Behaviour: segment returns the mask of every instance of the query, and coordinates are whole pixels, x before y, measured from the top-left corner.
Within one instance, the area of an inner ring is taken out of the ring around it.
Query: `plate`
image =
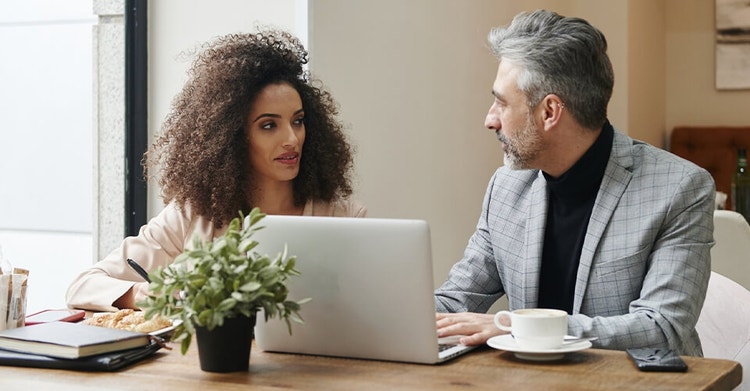
[[[182,320],[178,319],[179,320],[174,320],[172,321],[172,325],[149,333],[150,335],[164,338],[168,340],[171,336],[171,333],[174,331],[175,327],[182,323]]]
[[[515,356],[520,359],[536,361],[545,361],[558,360],[564,357],[565,353],[580,351],[592,347],[591,341],[582,341],[570,343],[564,343],[561,347],[553,349],[545,349],[521,348],[509,333],[504,335],[496,336],[489,339],[486,343],[491,347],[500,350],[514,352]]]

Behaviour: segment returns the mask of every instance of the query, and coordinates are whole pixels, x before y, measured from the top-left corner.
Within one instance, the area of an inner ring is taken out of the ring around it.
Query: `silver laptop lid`
[[[260,223],[265,227],[254,235],[259,244],[255,251],[275,256],[287,245],[289,255],[297,255],[297,267],[302,276],[293,277],[289,283],[290,299],[297,300],[310,297],[311,301],[303,305],[300,313],[305,324],[292,323],[292,336],[283,321],[273,319],[266,323],[260,313],[255,332],[256,345],[262,350],[308,354],[425,363],[438,362],[438,351],[435,319],[430,234],[428,223],[422,220],[293,216],[269,216]]]

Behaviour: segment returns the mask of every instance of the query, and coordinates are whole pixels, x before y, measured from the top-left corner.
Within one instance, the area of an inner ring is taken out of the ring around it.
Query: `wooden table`
[[[117,372],[93,373],[17,367],[0,367],[0,383],[2,390],[113,390],[111,389],[177,391],[194,390],[275,390],[279,389],[302,390],[471,390],[498,389],[531,390],[731,390],[742,381],[741,365],[734,361],[691,357],[682,357],[689,367],[687,373],[673,373],[639,372],[623,351],[592,349],[567,354],[564,359],[554,362],[531,362],[518,360],[512,353],[484,347],[443,364],[427,365],[322,357],[264,352],[253,346],[249,372],[221,374],[200,371],[196,345],[192,346],[185,356],[181,355],[177,343],[172,351],[161,350],[154,357]]]

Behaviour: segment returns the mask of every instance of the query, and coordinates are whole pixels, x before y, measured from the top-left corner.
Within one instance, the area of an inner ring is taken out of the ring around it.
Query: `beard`
[[[515,139],[511,139],[497,131],[497,138],[505,145],[503,161],[508,168],[515,170],[528,169],[532,168],[531,164],[539,155],[542,148],[542,141],[538,130],[534,124],[533,119],[529,117],[525,125],[516,134]]]

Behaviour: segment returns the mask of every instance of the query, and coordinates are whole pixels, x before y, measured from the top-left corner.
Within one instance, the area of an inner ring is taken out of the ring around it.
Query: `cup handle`
[[[502,318],[507,317],[509,320],[511,317],[511,313],[512,312],[503,310],[496,313],[494,317],[494,322],[497,328],[504,331],[511,332],[511,327],[507,326],[504,325],[500,322]]]

